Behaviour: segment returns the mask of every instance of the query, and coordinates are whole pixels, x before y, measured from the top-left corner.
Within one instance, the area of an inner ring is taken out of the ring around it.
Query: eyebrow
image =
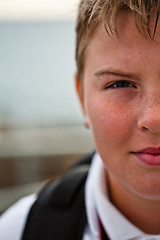
[[[110,70],[101,70],[94,73],[95,76],[98,77],[104,75],[110,75],[122,77],[126,78],[135,79],[139,79],[139,76],[136,74],[125,72],[118,70],[108,69]]]

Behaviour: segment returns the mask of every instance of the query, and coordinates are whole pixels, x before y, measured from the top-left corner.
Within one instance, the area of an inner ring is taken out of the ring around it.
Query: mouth
[[[160,166],[160,147],[156,148],[150,147],[143,149],[136,152],[132,152],[140,161],[150,166]]]

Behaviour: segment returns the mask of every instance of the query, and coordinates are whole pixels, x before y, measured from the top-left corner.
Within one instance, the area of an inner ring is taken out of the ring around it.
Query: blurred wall
[[[1,212],[20,198],[38,190],[44,180],[52,177],[56,177],[63,172],[74,162],[76,158],[93,150],[94,146],[89,130],[86,130],[83,125],[83,119],[77,97],[75,93],[73,76],[76,69],[74,57],[75,45],[75,25],[74,21],[47,21],[29,22],[1,21],[0,24],[0,195],[1,199],[0,204],[0,212]]]
[[[32,126],[49,126],[65,124],[81,124],[80,113],[77,100],[74,93],[73,74],[75,72],[74,55],[75,44],[74,33],[74,22],[53,22],[51,23],[1,23],[0,26],[0,82],[0,125],[2,126],[7,124],[13,127],[17,127],[21,126],[25,127]]]
[[[52,22],[1,22],[0,25],[0,115],[0,155],[5,156],[33,154],[35,155],[44,154],[74,153],[89,152],[92,146],[92,142],[89,131],[84,129],[81,111],[75,91],[74,86],[74,73],[76,69],[75,62],[75,25],[74,21],[54,21]]]

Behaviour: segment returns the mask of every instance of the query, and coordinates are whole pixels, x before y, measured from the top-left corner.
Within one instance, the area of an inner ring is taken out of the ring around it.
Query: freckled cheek
[[[111,141],[116,139],[117,141],[122,138],[126,138],[130,132],[132,127],[131,118],[130,120],[129,116],[118,110],[101,106],[96,107],[95,105],[95,108],[89,108],[89,112],[88,112],[92,131],[95,137],[101,138],[101,140]]]
[[[105,135],[106,134],[113,131],[115,125],[117,125],[116,115],[111,111],[107,111],[107,110],[103,108],[99,108],[91,109],[90,107],[89,115],[91,127],[94,132],[100,133]]]

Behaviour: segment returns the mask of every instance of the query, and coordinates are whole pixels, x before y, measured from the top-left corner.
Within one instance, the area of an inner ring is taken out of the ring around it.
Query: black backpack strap
[[[64,177],[53,182],[43,189],[39,196],[37,200],[32,207],[29,214],[22,238],[22,240],[39,240],[37,239],[46,240],[82,240],[84,229],[86,225],[87,221],[85,209],[84,192],[84,187],[92,157],[92,154],[91,156],[82,161],[82,163],[78,164],[69,171]]]

